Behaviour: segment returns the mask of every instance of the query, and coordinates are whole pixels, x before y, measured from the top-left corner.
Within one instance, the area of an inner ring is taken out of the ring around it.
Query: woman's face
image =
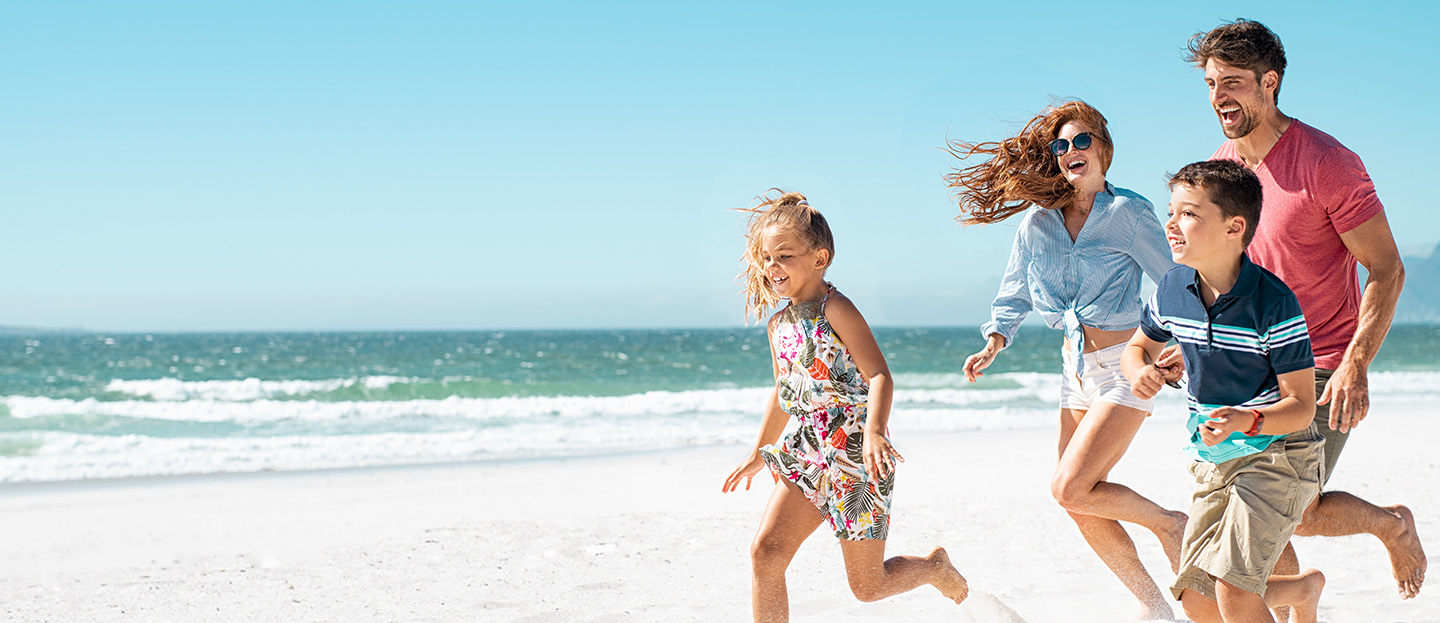
[[[1063,153],[1056,155],[1057,163],[1068,182],[1078,189],[1092,189],[1103,188],[1105,179],[1102,156],[1103,150],[1108,148],[1098,133],[1075,121],[1071,121],[1062,126],[1057,138],[1065,140],[1063,146],[1069,147]],[[1076,138],[1084,134],[1089,134],[1078,141],[1083,145],[1089,139],[1088,147],[1081,149],[1076,146]]]

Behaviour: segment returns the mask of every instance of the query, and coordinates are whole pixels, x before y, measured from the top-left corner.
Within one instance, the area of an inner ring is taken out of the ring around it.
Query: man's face
[[[1212,56],[1205,64],[1205,80],[1209,88],[1210,102],[1218,117],[1224,134],[1227,138],[1236,139],[1250,134],[1275,107],[1273,97],[1265,89],[1262,81],[1278,79],[1272,71],[1260,77],[1253,71],[1232,66]]]

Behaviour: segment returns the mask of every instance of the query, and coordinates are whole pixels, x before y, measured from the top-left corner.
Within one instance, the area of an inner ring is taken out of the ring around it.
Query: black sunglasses
[[[1072,141],[1068,141],[1062,138],[1057,138],[1049,143],[1049,147],[1052,155],[1057,157],[1066,154],[1069,150],[1072,144],[1078,150],[1083,151],[1088,149],[1092,146],[1093,139],[1092,135],[1088,132],[1077,134]]]

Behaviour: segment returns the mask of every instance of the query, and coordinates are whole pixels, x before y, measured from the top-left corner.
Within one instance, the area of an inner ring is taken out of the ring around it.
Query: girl
[[[764,464],[778,481],[751,547],[753,613],[756,622],[789,621],[785,571],[801,543],[824,521],[840,540],[850,587],[857,599],[871,602],[929,583],[958,604],[968,595],[968,584],[939,546],[926,557],[902,556],[883,558],[896,460],[903,461],[885,435],[893,391],[887,364],[864,318],[851,301],[823,279],[834,255],[833,237],[823,216],[809,205],[802,194],[771,189],[750,212],[743,278],[746,285],[747,315],[758,319],[784,297],[790,303],[769,319],[768,328],[776,385],[765,408],[760,435],[752,451],[725,480],[722,491],[733,492],[744,479],[746,489]],[[774,446],[792,413],[800,425],[778,446]]]
[[[1059,460],[1051,485],[1052,495],[1067,510],[1094,551],[1142,603],[1142,619],[1172,619],[1173,610],[1139,560],[1133,542],[1118,521],[1137,523],[1155,533],[1175,570],[1186,514],[1164,509],[1129,488],[1105,480],[1152,409],[1152,401],[1135,398],[1119,366],[1119,356],[1140,320],[1139,283],[1142,270],[1155,282],[1173,267],[1165,236],[1150,202],[1136,193],[1110,185],[1105,178],[1114,152],[1105,117],[1083,101],[1072,101],[1048,109],[1031,120],[1017,136],[998,143],[950,142],[949,149],[955,157],[989,156],[984,162],[955,170],[945,177],[957,194],[963,224],[990,224],[1023,212],[999,293],[992,303],[992,320],[980,328],[987,345],[964,362],[965,377],[973,383],[1011,341],[1027,313],[1035,309],[1051,328],[1065,330],[1060,411]]]

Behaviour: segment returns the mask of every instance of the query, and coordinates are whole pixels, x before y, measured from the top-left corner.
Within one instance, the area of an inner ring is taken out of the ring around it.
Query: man
[[[1250,260],[1280,277],[1294,292],[1300,302],[1312,340],[1316,365],[1317,425],[1327,439],[1324,478],[1328,481],[1351,430],[1364,421],[1369,409],[1367,371],[1388,332],[1404,280],[1404,269],[1383,209],[1361,159],[1330,136],[1285,115],[1278,109],[1278,95],[1287,63],[1279,38],[1261,23],[1241,19],[1190,38],[1186,60],[1204,71],[1212,104],[1227,140],[1211,158],[1238,161],[1255,171],[1263,184],[1264,206],[1258,233],[1248,250]],[[1388,550],[1399,594],[1406,599],[1417,596],[1425,577],[1426,559],[1409,509],[1401,505],[1379,507],[1346,492],[1324,491],[1308,509],[1294,534],[1336,536],[1367,533],[1378,537]],[[1295,573],[1299,568],[1291,550],[1275,572]],[[1358,283],[1356,260],[1370,271],[1362,293]]]

